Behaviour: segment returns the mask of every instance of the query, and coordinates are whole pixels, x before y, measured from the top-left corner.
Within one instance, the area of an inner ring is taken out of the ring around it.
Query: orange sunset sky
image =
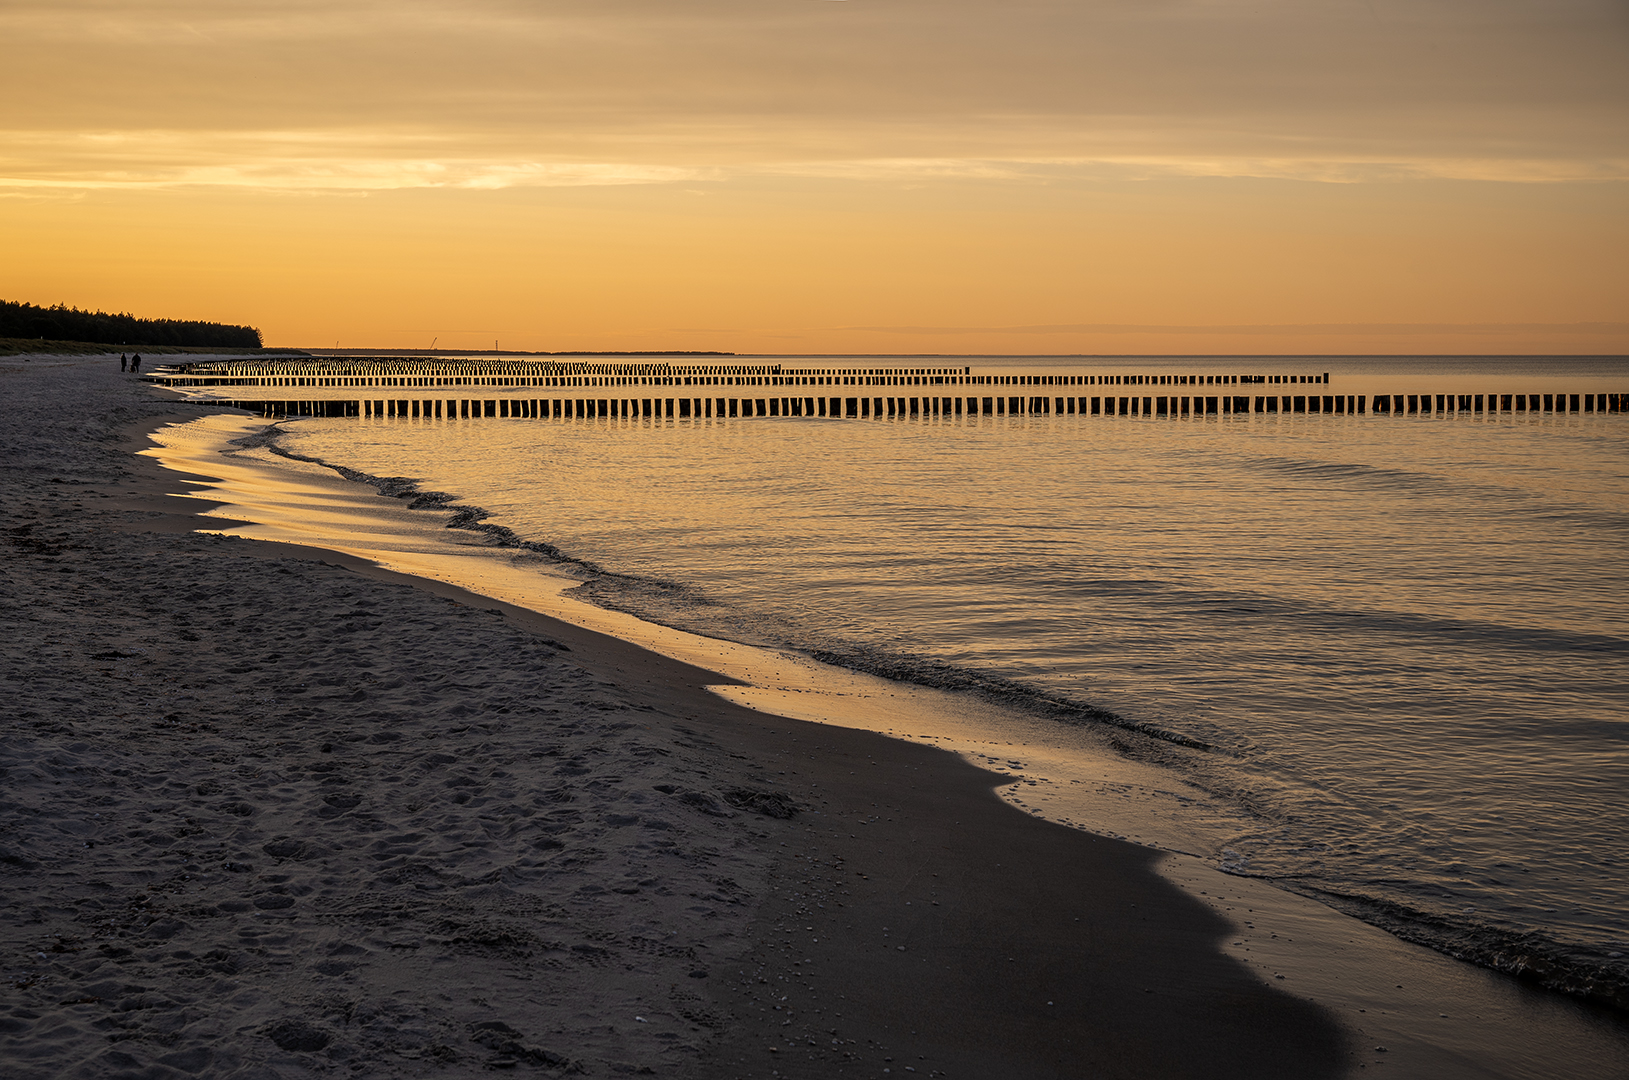
[[[394,348],[719,349],[746,352],[1162,353],[1629,352],[1629,4],[1616,0],[545,0],[10,0],[0,7],[0,298],[257,325],[272,345]]]

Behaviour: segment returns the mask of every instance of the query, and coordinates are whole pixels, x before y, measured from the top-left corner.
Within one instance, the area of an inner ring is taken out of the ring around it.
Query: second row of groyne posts
[[[685,364],[559,360],[468,360],[398,357],[305,360],[273,359],[202,362],[155,369],[148,380],[177,388],[231,387],[320,389],[321,395],[231,401],[232,405],[269,416],[286,415],[468,419],[484,417],[548,419],[813,417],[834,418],[912,418],[1041,414],[1174,417],[1249,413],[1402,414],[1629,411],[1629,394],[1426,394],[1362,395],[1325,393],[1330,373],[1238,374],[1020,373],[974,374],[970,367],[809,368],[772,364]],[[502,389],[501,397],[480,397],[475,387]],[[529,397],[522,388],[546,389],[547,397]],[[348,388],[367,389],[367,396],[351,400]],[[378,393],[386,389],[412,392],[406,397]]]

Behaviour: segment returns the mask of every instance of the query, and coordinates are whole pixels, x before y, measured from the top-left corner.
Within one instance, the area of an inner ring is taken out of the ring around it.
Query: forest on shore
[[[50,307],[0,300],[0,339],[43,339],[54,342],[78,342],[136,348],[165,346],[189,348],[206,347],[241,349],[259,349],[262,345],[261,332],[253,327],[194,320],[146,319],[127,314],[84,311],[60,304]]]

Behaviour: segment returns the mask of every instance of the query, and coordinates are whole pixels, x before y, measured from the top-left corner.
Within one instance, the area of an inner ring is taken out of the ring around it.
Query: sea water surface
[[[924,682],[1095,707],[1177,737],[1126,746],[1239,807],[1241,825],[1209,854],[1232,873],[1262,876],[1347,902],[1365,916],[1470,958],[1509,968],[1539,958],[1622,984],[1629,943],[1629,414],[1461,413],[1414,416],[1298,414],[1125,417],[1030,415],[827,421],[797,418],[569,421],[326,419],[288,422],[284,448],[379,476],[403,476],[486,509],[490,520],[592,565],[582,589],[599,603],[719,637],[792,646],[844,664]],[[1333,371],[1331,393],[1629,391],[1624,360],[1272,361],[1271,367]],[[1080,367],[1080,361],[982,360],[976,370]],[[1238,359],[1159,361],[1204,372],[1247,369]]]

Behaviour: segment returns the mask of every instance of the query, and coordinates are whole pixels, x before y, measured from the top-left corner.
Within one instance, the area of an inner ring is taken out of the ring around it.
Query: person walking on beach
[[[141,360],[140,353],[136,354],[133,354],[130,361],[130,370],[132,373],[139,372]]]
[[[126,354],[121,353],[120,358],[120,368],[121,372],[125,372],[127,369],[127,361]]]

